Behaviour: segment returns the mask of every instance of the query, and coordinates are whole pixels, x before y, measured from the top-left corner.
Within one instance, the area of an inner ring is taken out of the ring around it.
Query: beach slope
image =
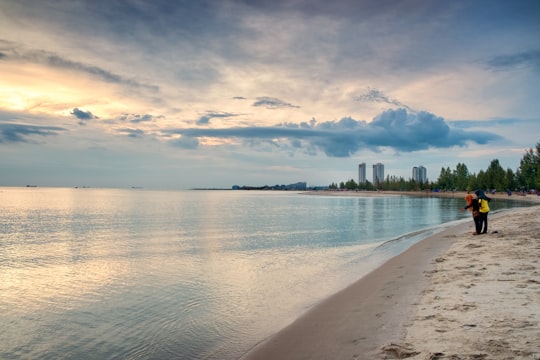
[[[430,282],[415,308],[415,313],[407,327],[407,334],[403,344],[410,351],[418,353],[410,359],[540,359],[540,206],[532,208],[513,210],[496,216],[490,223],[491,229],[497,232],[482,236],[465,235],[459,238],[444,255],[435,259],[436,268],[426,274]]]
[[[540,256],[540,206],[510,210],[490,215],[490,234],[472,236],[473,224],[455,226],[419,242],[400,255],[393,258],[352,285],[320,303],[283,330],[258,345],[241,359],[247,360],[260,359],[396,359],[400,358],[423,359],[467,359],[471,358],[502,359],[513,358],[540,359],[540,267],[538,263]]]

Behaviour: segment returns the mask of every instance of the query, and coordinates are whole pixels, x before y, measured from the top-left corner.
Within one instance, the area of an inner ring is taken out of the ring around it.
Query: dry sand
[[[407,327],[407,334],[402,345],[410,354],[417,353],[410,359],[540,359],[540,206],[532,208],[513,210],[495,218],[490,223],[491,229],[498,232],[480,236],[461,235],[445,254],[433,260],[437,267],[425,274],[430,280],[430,285],[424,290],[421,298],[416,305],[416,313]]]
[[[473,223],[453,227],[420,242],[347,288],[322,302],[306,313],[289,326],[257,346],[241,359],[448,359],[540,359],[540,206],[520,208],[489,215],[490,234],[473,236]],[[529,196],[527,200],[537,202],[539,197]]]

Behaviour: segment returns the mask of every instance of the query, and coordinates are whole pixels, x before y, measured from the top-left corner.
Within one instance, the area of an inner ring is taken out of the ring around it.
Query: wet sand
[[[325,300],[307,312],[286,328],[254,347],[243,359],[452,359],[540,359],[540,211],[540,206],[518,208],[489,215],[490,234],[473,236],[473,223],[453,227],[421,241],[342,291]],[[530,201],[540,200],[531,196]]]

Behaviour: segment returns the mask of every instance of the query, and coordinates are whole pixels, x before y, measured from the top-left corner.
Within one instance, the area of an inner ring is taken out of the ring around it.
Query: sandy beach
[[[430,285],[423,291],[419,302],[415,304],[415,313],[407,328],[407,336],[401,345],[414,359],[540,359],[540,207],[516,210],[496,216],[491,223],[492,230],[498,232],[483,236],[463,235],[441,256],[434,259],[435,268],[424,275],[430,279]]]
[[[489,234],[473,236],[473,222],[453,227],[421,241],[347,288],[316,305],[287,327],[253,348],[243,359],[476,359],[540,359],[540,205],[498,212],[489,215]],[[525,196],[516,199],[540,203],[540,196]],[[441,196],[465,196],[459,193],[446,193]]]

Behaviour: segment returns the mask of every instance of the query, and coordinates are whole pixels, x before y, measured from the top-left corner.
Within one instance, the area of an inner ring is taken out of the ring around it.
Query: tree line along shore
[[[433,182],[429,180],[423,183],[397,176],[387,176],[385,180],[375,183],[367,182],[360,184],[353,179],[343,182],[330,184],[329,189],[354,190],[412,191],[428,190],[433,191],[471,191],[475,189],[483,189],[493,191],[536,193],[540,188],[540,140],[534,148],[526,150],[520,162],[519,166],[515,171],[509,168],[504,171],[498,159],[493,159],[486,170],[481,170],[477,173],[471,173],[465,164],[459,162],[454,170],[449,167],[443,167],[437,180]]]

